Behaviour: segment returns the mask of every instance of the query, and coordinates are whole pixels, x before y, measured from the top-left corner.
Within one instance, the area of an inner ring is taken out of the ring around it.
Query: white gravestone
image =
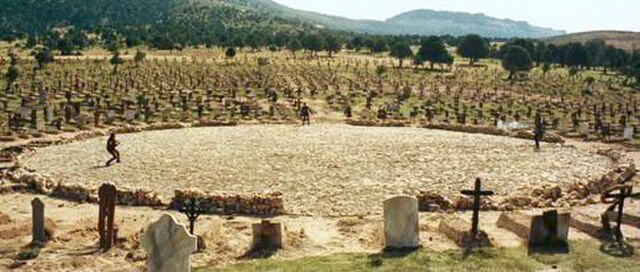
[[[624,139],[632,141],[633,139],[634,130],[633,127],[626,127],[624,130],[623,137]]]
[[[418,202],[415,197],[405,196],[398,196],[384,201],[384,225],[385,247],[388,248],[416,248],[420,246],[419,235],[419,219]]]
[[[190,271],[190,255],[197,251],[197,237],[188,233],[184,225],[177,223],[174,217],[169,214],[165,214],[156,222],[151,224],[141,239],[141,245],[146,250],[148,255],[147,262],[147,268],[149,272],[159,272]]]

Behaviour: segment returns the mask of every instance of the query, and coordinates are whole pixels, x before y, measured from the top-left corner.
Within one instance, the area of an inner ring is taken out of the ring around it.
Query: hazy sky
[[[428,9],[480,13],[499,18],[507,18],[520,21],[527,21],[534,25],[575,32],[594,30],[617,30],[640,31],[640,0],[274,0],[290,7],[358,19],[372,19],[383,20],[406,11],[423,8]]]

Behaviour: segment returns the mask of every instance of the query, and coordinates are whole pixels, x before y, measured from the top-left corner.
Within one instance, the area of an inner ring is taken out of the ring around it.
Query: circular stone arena
[[[344,125],[315,125],[309,127],[287,126],[251,126],[196,128],[145,132],[119,135],[122,163],[107,168],[103,165],[109,157],[105,149],[106,137],[39,149],[35,154],[24,159],[25,165],[58,181],[96,187],[105,182],[112,182],[119,186],[138,187],[154,190],[166,199],[170,199],[175,189],[197,188],[206,191],[241,193],[279,191],[283,193],[284,205],[288,212],[315,215],[334,215],[380,213],[383,199],[388,196],[422,190],[436,190],[447,196],[457,196],[459,190],[472,187],[473,181],[478,175],[484,179],[484,187],[504,196],[530,191],[533,186],[543,182],[564,185],[606,173],[612,166],[611,160],[594,152],[547,143],[540,152],[535,152],[532,141],[503,137],[413,128],[385,128],[355,127]]]

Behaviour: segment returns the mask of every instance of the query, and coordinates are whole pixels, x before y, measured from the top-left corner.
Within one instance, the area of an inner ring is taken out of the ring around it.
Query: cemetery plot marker
[[[200,208],[200,204],[198,200],[194,198],[189,198],[191,199],[186,200],[183,207],[181,208],[181,212],[185,214],[187,217],[190,223],[190,235],[194,235],[195,222],[202,212],[202,209]]]
[[[612,234],[612,230],[610,224],[609,212],[613,212],[617,209],[617,216],[616,218],[617,224],[613,237],[617,243],[622,243],[624,239],[621,229],[624,213],[623,214],[624,204],[625,200],[630,197],[640,197],[640,193],[633,193],[632,190],[633,190],[632,186],[626,185],[619,185],[611,188],[604,192],[601,198],[602,202],[608,204],[612,204],[605,212],[602,216],[602,222],[604,231],[611,236]],[[617,190],[620,192],[616,194],[612,193]]]
[[[393,249],[416,248],[420,246],[419,235],[419,223],[418,202],[416,198],[408,196],[399,196],[386,200],[384,203],[384,225],[385,247]]]
[[[282,224],[277,222],[272,222],[269,220],[262,220],[261,222],[252,225],[253,239],[253,250],[268,249],[275,249],[282,248],[283,244],[282,231]]]
[[[32,244],[42,244],[46,242],[47,238],[45,233],[44,204],[39,198],[34,198],[31,203],[32,207]]]
[[[486,190],[484,192],[481,188],[481,179],[477,178],[475,182],[475,186],[474,190],[465,190],[461,191],[461,194],[466,195],[473,196],[473,209],[472,224],[471,233],[473,241],[477,241],[479,230],[478,226],[479,224],[479,217],[481,201],[480,196],[491,196],[495,192]]]
[[[543,252],[568,253],[568,238],[569,228],[571,224],[571,215],[568,213],[559,213],[555,210],[545,212],[541,215],[531,216],[516,212],[505,212],[501,214],[497,222],[497,226],[510,231],[527,241],[530,252]]]
[[[148,252],[147,266],[148,272],[159,272],[190,271],[190,255],[197,250],[197,238],[187,232],[185,226],[177,222],[174,217],[169,214],[165,214],[156,222],[151,224],[141,239],[141,245]]]
[[[116,236],[114,227],[115,211],[115,206],[117,195],[116,187],[111,184],[103,184],[99,189],[99,209],[98,228],[100,239],[100,247],[104,250],[109,250],[113,246]]]

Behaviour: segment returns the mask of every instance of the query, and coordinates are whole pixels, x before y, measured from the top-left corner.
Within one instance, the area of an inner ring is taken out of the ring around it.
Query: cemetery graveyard
[[[194,49],[179,53],[154,52],[142,63],[126,62],[115,69],[102,54],[65,58],[49,64],[45,71],[26,68],[34,65],[32,58],[21,57],[22,75],[2,97],[3,120],[0,208],[0,269],[31,270],[125,270],[174,271],[194,267],[221,267],[262,258],[290,259],[349,252],[375,253],[400,247],[444,251],[478,247],[535,248],[548,246],[563,253],[570,241],[589,241],[594,247],[616,240],[638,247],[640,238],[640,207],[632,190],[614,186],[637,186],[635,165],[640,157],[635,141],[640,124],[636,94],[613,76],[595,75],[588,83],[560,68],[544,73],[534,70],[528,80],[515,83],[503,80],[507,74],[492,63],[473,68],[457,65],[441,73],[396,68],[391,58],[343,52],[326,59],[279,52],[243,52],[230,61],[217,49]],[[104,146],[110,133],[116,133],[123,162],[103,166],[110,157]],[[312,108],[311,126],[301,126],[296,114],[305,102]],[[546,130],[539,149],[534,146],[537,114]],[[603,232],[602,213],[607,215],[609,233]],[[593,94],[587,98],[582,93],[586,87]]]

